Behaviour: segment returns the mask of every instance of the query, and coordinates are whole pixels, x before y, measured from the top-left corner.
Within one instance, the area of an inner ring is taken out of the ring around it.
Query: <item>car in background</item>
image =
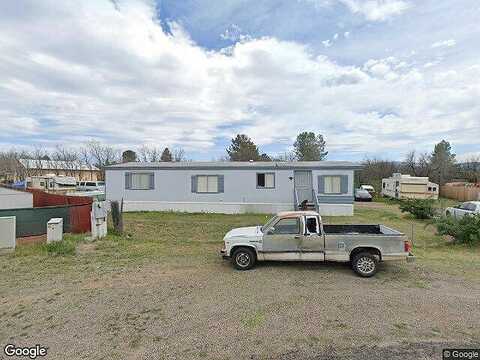
[[[465,202],[457,206],[453,207],[448,207],[445,211],[445,215],[447,216],[451,216],[455,218],[460,218],[466,215],[473,215],[480,214],[480,201],[468,201],[470,202]]]
[[[76,190],[79,191],[100,191],[104,192],[105,190],[105,182],[103,181],[78,181],[77,184]]]
[[[361,184],[360,189],[368,191],[372,196],[375,194],[375,190],[373,186],[371,185],[364,184],[366,185],[362,185]]]
[[[355,201],[372,201],[372,195],[366,190],[359,188],[360,189],[355,189]]]

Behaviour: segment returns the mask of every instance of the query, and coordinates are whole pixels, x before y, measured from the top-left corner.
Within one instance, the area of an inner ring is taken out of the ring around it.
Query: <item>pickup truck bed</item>
[[[326,235],[331,234],[338,234],[336,235],[345,234],[343,235],[352,234],[358,234],[381,235],[402,235],[401,233],[382,225],[371,225],[367,224],[363,225],[353,224],[329,225],[324,224],[323,227],[324,232]]]

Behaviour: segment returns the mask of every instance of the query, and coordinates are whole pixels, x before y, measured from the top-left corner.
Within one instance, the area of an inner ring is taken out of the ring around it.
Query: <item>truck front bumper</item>
[[[220,254],[224,260],[229,260],[230,258],[230,256],[228,256],[226,251],[227,250],[224,249],[220,250]]]

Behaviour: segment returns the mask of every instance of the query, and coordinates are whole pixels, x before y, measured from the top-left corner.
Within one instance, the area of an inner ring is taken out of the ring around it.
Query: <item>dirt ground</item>
[[[215,240],[193,250],[193,244],[181,251],[193,251],[184,256],[173,253],[180,245],[165,246],[165,252],[126,258],[118,245],[98,243],[82,243],[78,245],[76,255],[69,257],[50,257],[31,255],[19,258],[0,257],[0,345],[12,344],[29,346],[40,344],[49,348],[47,359],[413,359],[441,359],[441,349],[449,347],[480,347],[480,283],[479,278],[448,274],[419,262],[415,264],[382,264],[376,277],[368,279],[356,277],[348,265],[331,263],[264,263],[247,272],[236,271],[216,254],[220,243]],[[208,235],[210,225],[199,217],[197,229]],[[175,236],[166,225],[165,232]],[[158,235],[159,227],[150,226]],[[139,244],[132,243],[129,253]],[[223,222],[214,219],[216,227]]]

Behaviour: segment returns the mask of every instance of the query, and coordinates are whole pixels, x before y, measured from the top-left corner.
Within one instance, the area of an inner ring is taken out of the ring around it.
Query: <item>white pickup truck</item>
[[[281,212],[262,226],[248,227],[233,229],[224,236],[224,246],[221,252],[222,258],[231,260],[235,268],[242,270],[251,269],[257,261],[271,260],[286,261],[327,261],[350,262],[354,271],[362,277],[372,277],[377,271],[379,261],[395,260],[414,261],[414,257],[411,253],[411,245],[404,234],[383,225],[324,225],[319,214],[312,211]]]

